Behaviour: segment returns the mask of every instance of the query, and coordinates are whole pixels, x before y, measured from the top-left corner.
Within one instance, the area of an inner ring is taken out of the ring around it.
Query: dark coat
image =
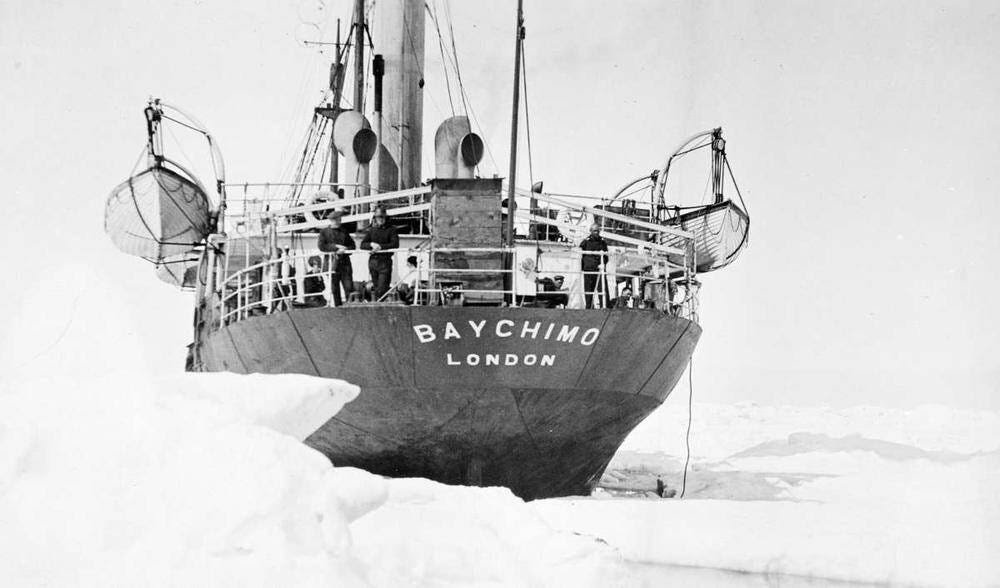
[[[356,245],[349,232],[342,227],[325,227],[319,232],[318,241],[318,249],[322,252],[333,252],[337,249],[334,246],[339,245],[345,246],[348,250],[356,250]],[[342,253],[337,256],[338,264],[350,263],[350,258],[348,253]]]
[[[305,303],[310,306],[322,306],[326,304],[325,300],[321,295],[325,288],[323,280],[318,274],[308,274],[304,279],[304,293],[306,297]]]
[[[559,287],[558,287],[553,279],[548,277],[538,278],[535,281],[543,287],[543,291],[548,292],[552,292],[559,291]]]
[[[584,251],[601,251],[608,252],[608,247],[606,241],[600,236],[590,235],[580,243],[580,248]],[[584,254],[581,260],[581,267],[582,271],[596,271],[600,268],[601,262],[605,263],[609,260],[607,255],[588,255]]]
[[[361,244],[361,248],[367,250],[371,250],[371,243],[378,243],[382,250],[399,248],[399,240],[397,231],[395,227],[386,224],[381,227],[372,226],[363,240]],[[393,254],[380,251],[372,254],[372,258],[390,259]]]

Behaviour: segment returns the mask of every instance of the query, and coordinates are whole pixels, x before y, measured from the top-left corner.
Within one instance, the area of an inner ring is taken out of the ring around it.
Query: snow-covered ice
[[[611,464],[595,496],[525,502],[503,489],[451,487],[420,479],[387,480],[356,469],[335,467],[300,441],[359,392],[348,383],[305,376],[190,374],[161,378],[120,374],[103,378],[19,379],[0,387],[0,585],[512,586],[753,585],[821,585],[824,581],[963,586],[1000,584],[1000,483],[1000,413],[927,406],[908,411],[865,407],[845,409],[695,404],[691,462],[684,499],[658,499],[652,492],[657,476],[679,490],[683,465],[686,404],[669,402],[636,430]]]
[[[0,552],[0,578],[9,578],[5,585],[196,585],[208,583],[307,584],[323,576],[360,580],[359,567],[350,560],[345,518],[336,504],[337,494],[326,459],[306,449],[291,433],[301,431],[302,421],[290,414],[296,406],[332,414],[358,393],[355,386],[303,376],[247,376],[187,375],[155,381],[138,376],[76,381],[69,379],[38,380],[0,394]]]
[[[552,525],[598,536],[619,548],[629,561],[715,568],[771,575],[782,574],[860,582],[963,586],[1000,584],[1000,487],[1000,413],[925,406],[910,411],[865,407],[848,408],[695,404],[692,453],[685,500],[635,500],[615,496],[652,490],[658,475],[673,489],[681,488],[687,408],[660,410],[638,428],[612,462],[603,482],[611,489],[591,499],[544,500],[533,505]]]
[[[390,481],[352,468],[332,468],[326,458],[300,441],[359,392],[357,387],[343,382],[296,375],[189,374],[160,380],[126,376],[91,380],[52,379],[24,380],[0,389],[0,554],[0,585],[174,586],[511,585],[611,584],[629,576],[618,551],[596,539],[554,529],[506,489],[450,487],[420,479]]]

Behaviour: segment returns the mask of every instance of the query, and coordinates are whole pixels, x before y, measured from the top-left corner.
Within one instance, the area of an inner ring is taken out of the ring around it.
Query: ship
[[[423,477],[451,484],[506,487],[524,499],[590,494],[625,437],[666,399],[686,369],[702,332],[698,323],[700,276],[732,264],[749,242],[747,206],[723,195],[727,180],[735,186],[720,127],[693,134],[646,175],[627,181],[615,195],[563,195],[546,192],[541,184],[518,188],[516,163],[523,13],[519,2],[515,30],[510,174],[505,178],[481,176],[484,141],[465,114],[441,120],[433,133],[435,159],[432,179],[422,180],[425,17],[433,15],[420,0],[380,3],[374,17],[363,0],[356,0],[349,30],[342,40],[339,23],[327,98],[315,107],[300,160],[290,176],[274,182],[227,181],[219,143],[201,122],[174,105],[152,98],[144,109],[148,145],[143,163],[106,199],[105,230],[121,251],[150,260],[162,281],[195,293],[194,328],[185,369],[196,372],[297,373],[345,380],[360,386],[360,395],[304,441],[336,464],[391,477]],[[336,255],[319,250],[318,237],[333,211],[358,244],[370,233],[373,211],[382,209],[399,236],[399,247],[385,251],[394,260],[389,290],[376,296],[368,290],[370,250],[351,249],[354,289],[335,301]],[[671,196],[670,173],[678,158],[705,154],[712,187],[710,202],[683,206]],[[164,152],[165,125],[204,136],[215,181],[207,184]],[[593,229],[608,248],[592,250],[580,247]],[[353,107],[344,106],[348,77],[353,77]]]

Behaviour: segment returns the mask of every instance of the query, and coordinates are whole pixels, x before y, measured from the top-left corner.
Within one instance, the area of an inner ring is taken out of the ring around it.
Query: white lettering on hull
[[[490,353],[482,355],[473,353],[465,356],[456,358],[452,353],[446,353],[446,364],[450,366],[467,366],[476,367],[481,365],[488,366],[504,366],[511,367],[521,365],[531,367],[531,366],[548,367],[554,366],[556,358],[555,354],[527,354],[523,356],[510,353],[501,355],[494,353]]]
[[[527,320],[518,322],[510,319],[501,319],[492,324],[486,319],[455,323],[451,321],[445,322],[443,327],[426,324],[413,325],[414,334],[420,344],[442,341],[469,339],[485,339],[487,347],[490,338],[507,339],[552,340],[557,343],[576,344],[586,347],[594,345],[601,333],[601,329],[596,327],[586,328],[580,325],[549,323]],[[446,366],[489,367],[551,367],[555,365],[556,355],[532,353],[521,354],[492,352],[480,353],[457,353],[453,351],[445,354]]]
[[[522,339],[539,339],[550,340],[554,333],[556,342],[567,343],[578,343],[584,346],[593,345],[599,337],[601,329],[594,327],[585,330],[577,341],[582,326],[576,325],[558,325],[554,323],[548,323],[544,330],[544,335],[540,337],[544,324],[540,321],[523,321],[518,330],[515,320],[501,319],[496,322],[493,329],[486,329],[487,320],[467,321],[468,330],[463,332],[464,325],[457,325],[451,321],[445,322],[441,339],[448,340],[453,339],[460,340],[464,337],[480,339],[491,332],[498,338],[518,337]],[[432,324],[419,324],[412,327],[419,343],[423,344],[435,341],[439,337]]]
[[[479,338],[484,327],[486,323],[486,320],[482,320],[477,323],[472,320],[468,321],[470,326],[473,330],[476,338]]]

